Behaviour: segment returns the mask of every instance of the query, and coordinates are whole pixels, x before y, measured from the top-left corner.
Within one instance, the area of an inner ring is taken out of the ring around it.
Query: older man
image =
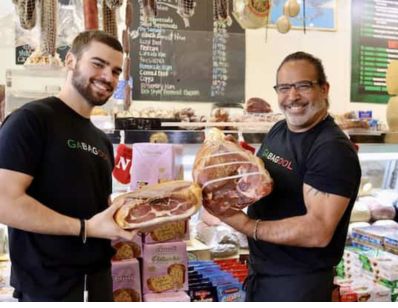
[[[360,166],[356,151],[349,140],[328,114],[328,99],[329,87],[321,61],[308,53],[298,52],[286,57],[278,68],[275,89],[278,96],[279,106],[286,119],[275,124],[267,135],[257,155],[262,158],[274,181],[274,189],[271,194],[249,207],[247,216],[242,211],[230,217],[219,217],[225,222],[249,237],[250,261],[250,274],[247,281],[247,301],[331,301],[333,268],[339,261],[343,253],[351,210],[357,196],[361,174]]]

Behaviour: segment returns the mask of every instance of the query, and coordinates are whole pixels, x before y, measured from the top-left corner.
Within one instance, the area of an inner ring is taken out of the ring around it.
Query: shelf
[[[58,77],[66,77],[67,73],[67,70],[63,68],[64,69],[31,69],[23,67],[15,69],[7,69],[6,72],[6,76],[10,78],[11,76],[26,77],[31,77],[38,78],[43,77],[47,78],[47,77],[51,78]]]
[[[179,144],[199,144],[204,142],[205,136],[204,130],[125,130],[125,143],[149,142],[151,135],[153,134],[162,132],[166,134],[170,143]],[[386,133],[382,132],[366,132],[366,134],[362,134],[357,132],[350,132],[350,138],[353,142],[358,143],[383,144],[385,140]],[[242,133],[243,138],[247,143],[254,144],[258,144],[262,142],[265,136],[265,133]],[[120,130],[109,131],[108,134],[113,143],[120,143]],[[237,139],[240,133],[237,131],[224,131],[224,133],[233,135]],[[392,146],[396,148],[396,145]]]

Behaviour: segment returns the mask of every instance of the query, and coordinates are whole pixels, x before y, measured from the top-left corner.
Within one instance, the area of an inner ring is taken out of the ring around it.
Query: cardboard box
[[[181,292],[173,292],[157,293],[153,293],[145,294],[143,298],[145,303],[146,302],[190,302],[190,297],[183,291],[179,291]]]
[[[151,243],[168,242],[185,240],[189,240],[189,219],[185,220],[167,223],[157,228],[150,232],[144,234],[143,238],[145,243]]]
[[[187,244],[188,260],[192,261],[193,260],[211,260],[211,257],[210,248],[206,245],[199,241],[195,239],[193,239],[188,243]]]
[[[118,240],[114,240],[110,243],[116,250],[116,254],[112,257],[112,261],[119,261],[128,259],[132,259],[136,258],[141,257],[142,253],[142,236],[141,234],[137,234],[133,239],[132,241]]]
[[[188,290],[188,271],[187,258],[186,243],[182,242],[172,242],[153,244],[144,244],[143,247],[144,252],[143,257],[143,294],[154,293],[160,293],[174,291],[179,291]]]
[[[113,289],[114,301],[119,302],[140,302],[142,298],[141,291],[141,284],[140,269],[138,261],[135,259],[130,259],[132,260],[127,260],[115,262],[112,262],[112,271]]]
[[[133,191],[149,184],[156,184],[173,180],[183,180],[183,167],[182,163],[183,149],[182,145],[172,144],[148,143],[135,143],[133,146],[133,159],[131,171],[131,184],[130,189]]]

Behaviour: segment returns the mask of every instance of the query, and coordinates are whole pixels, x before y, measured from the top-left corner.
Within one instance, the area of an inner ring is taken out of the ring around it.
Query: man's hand
[[[134,236],[137,234],[138,230],[125,230],[118,226],[114,219],[114,215],[117,210],[124,204],[122,203],[115,203],[102,212],[97,214],[88,220],[87,219],[86,225],[87,237],[104,238],[114,240],[120,238],[129,241],[133,240]]]
[[[251,230],[252,232],[251,225],[250,225],[252,221],[249,218],[243,211],[237,211],[230,215],[219,215],[215,215],[211,212],[212,215],[218,218],[224,223],[230,226],[234,229],[248,236],[251,236]]]

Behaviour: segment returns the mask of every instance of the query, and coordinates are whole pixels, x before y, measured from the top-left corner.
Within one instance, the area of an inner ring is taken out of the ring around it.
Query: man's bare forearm
[[[266,241],[270,243],[306,247],[323,247],[329,240],[322,230],[323,228],[320,223],[313,219],[308,215],[304,215],[273,221],[258,221],[256,235],[258,240]],[[250,218],[242,212],[241,212],[233,216],[221,219],[226,223],[238,231],[250,237],[254,237],[256,220]]]
[[[243,212],[238,213],[230,217],[221,217],[222,220],[234,228],[250,237],[276,244],[306,247],[325,247],[330,241],[335,231],[336,227],[348,206],[350,199],[346,197],[341,196],[320,191],[304,183],[303,188],[304,200],[307,212],[303,215],[274,220],[258,221],[249,219]]]
[[[33,198],[25,194],[13,199],[3,197],[0,201],[0,222],[11,227],[31,232],[44,234],[61,235],[79,235],[80,231],[80,223],[78,219],[63,215],[45,206]]]
[[[297,216],[276,221],[261,221],[258,223],[257,234],[257,239],[277,244],[305,247],[324,247],[330,240],[325,233],[321,224],[307,215],[303,215],[301,216]]]

